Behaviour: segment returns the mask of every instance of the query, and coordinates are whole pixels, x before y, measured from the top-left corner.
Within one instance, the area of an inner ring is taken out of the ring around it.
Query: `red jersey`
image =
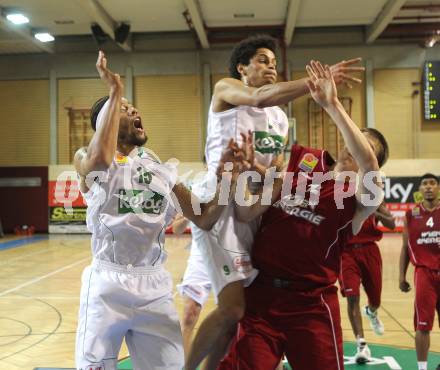
[[[354,194],[344,199],[339,205],[341,209],[338,209],[335,199],[341,200],[341,194],[347,190],[347,184],[331,179],[323,182],[320,189],[318,202],[310,200],[317,198],[317,186],[311,186],[313,173],[320,172],[329,173],[329,166],[334,162],[328,153],[324,151],[293,145],[288,168],[288,172],[293,172],[291,192],[274,203],[263,216],[259,232],[257,233],[252,251],[254,265],[262,275],[289,280],[296,291],[307,293],[317,292],[334,285],[339,273],[341,251],[348,239],[352,237],[352,226],[351,222],[356,208],[356,200]],[[298,199],[297,190],[300,186],[306,189],[305,196]],[[307,182],[307,186],[303,186],[303,182]]]
[[[408,245],[411,262],[418,267],[425,267],[434,270],[440,270],[440,205],[432,211],[426,210],[421,204],[406,212],[406,216],[408,235]]]
[[[382,231],[378,229],[375,215],[373,213],[365,220],[359,233],[349,240],[347,244],[348,246],[356,244],[367,244],[376,242],[382,239],[383,235]]]

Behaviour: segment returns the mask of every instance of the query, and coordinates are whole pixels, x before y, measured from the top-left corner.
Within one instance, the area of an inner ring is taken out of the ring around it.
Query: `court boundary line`
[[[46,249],[40,250],[31,252],[26,254],[22,254],[18,256],[13,257],[9,259],[5,259],[4,261],[0,261],[0,266],[8,265],[9,264],[15,261],[32,256],[38,255],[50,251],[50,249],[48,248]]]
[[[393,314],[382,305],[381,306],[380,308],[384,310],[393,321],[400,327],[414,340],[415,339],[415,335],[411,332],[396,319]]]
[[[16,291],[33,284],[52,276],[60,272],[62,272],[71,268],[88,260],[90,260],[91,256],[87,257],[70,264],[51,272],[23,283],[16,286],[12,288],[0,292],[0,297],[2,297],[8,294]]]

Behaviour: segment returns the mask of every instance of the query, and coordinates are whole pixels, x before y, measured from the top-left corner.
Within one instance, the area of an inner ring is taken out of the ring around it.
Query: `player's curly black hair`
[[[420,182],[419,180],[420,184],[421,184],[423,180],[428,179],[434,179],[437,183],[438,185],[440,182],[438,177],[431,173],[428,173],[424,174],[424,175],[420,177]]]
[[[91,125],[93,130],[96,131],[96,122],[100,111],[109,98],[109,96],[104,96],[96,101],[93,105],[91,109],[90,116]]]
[[[248,65],[250,63],[250,59],[255,56],[256,53],[259,48],[266,48],[270,50],[274,53],[276,52],[277,44],[276,40],[270,36],[263,34],[259,34],[247,38],[243,40],[235,46],[231,54],[229,68],[230,76],[236,79],[241,79],[241,76],[237,69],[238,64]]]
[[[381,147],[379,153],[377,154],[377,158],[379,167],[382,167],[387,161],[389,157],[389,146],[387,141],[384,136],[379,130],[372,128],[362,128],[361,131],[367,133],[376,139],[379,143]]]

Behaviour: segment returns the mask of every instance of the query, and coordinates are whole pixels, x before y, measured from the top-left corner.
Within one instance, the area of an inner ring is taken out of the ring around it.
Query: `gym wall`
[[[0,81],[0,139],[1,143],[0,148],[0,166],[46,166],[49,162],[49,142],[50,138],[49,127],[49,84],[48,80],[18,80],[16,81]]]
[[[70,164],[68,117],[66,106],[89,107],[99,97],[107,92],[105,86],[98,80],[94,64],[97,56],[93,53],[55,54],[57,55],[1,56],[0,63],[0,87],[4,104],[0,108],[0,131],[2,142],[0,165],[49,165],[49,70],[57,77],[57,126],[57,164]],[[229,49],[203,51],[116,53],[109,56],[110,66],[123,75],[129,67],[133,74],[133,101],[142,113],[147,131],[150,137],[149,144],[164,160],[175,156],[182,161],[201,161],[203,151],[205,118],[203,114],[207,94],[203,90],[201,80],[203,64],[209,65],[212,83],[227,75]],[[391,159],[440,158],[440,124],[422,122],[421,109],[422,99],[420,94],[412,98],[413,91],[422,89],[413,83],[421,82],[421,69],[423,60],[440,60],[440,48],[426,50],[414,45],[390,45],[334,47],[323,42],[323,47],[296,46],[288,50],[287,55],[293,79],[304,76],[304,65],[313,57],[332,64],[343,58],[358,56],[370,61],[373,67],[374,102],[374,116],[375,126],[384,132],[391,143]],[[365,83],[350,90],[341,90],[340,95],[353,97],[352,116],[355,122],[363,128],[366,124]],[[308,143],[307,122],[307,98],[302,98],[293,103],[293,112],[297,120],[298,140],[303,143]],[[21,127],[23,132],[11,130],[10,125]]]
[[[139,110],[143,119],[143,126],[148,136],[148,147],[156,153],[163,162],[173,157],[182,162],[190,162],[199,161],[202,155],[202,112],[200,88],[200,78],[196,75],[172,75],[170,76],[139,76],[134,79],[134,97],[135,105]]]
[[[58,164],[67,164],[71,163],[70,143],[69,138],[70,134],[69,127],[69,121],[68,108],[81,109],[79,108],[90,109],[94,102],[101,97],[108,95],[108,89],[99,78],[89,79],[58,79],[58,107],[57,111],[58,131]]]
[[[351,116],[354,122],[360,127],[365,127],[365,83],[363,74],[358,74],[357,77],[363,80],[363,83],[359,85],[354,85],[352,89],[349,89],[345,87],[339,89],[338,94],[341,97],[348,97],[352,99],[352,107]],[[307,126],[308,118],[308,104],[309,96],[304,96],[294,101],[293,106],[293,115],[296,119],[297,137],[297,142],[303,145],[308,145],[309,141],[308,124]],[[298,79],[308,76],[305,72],[292,71],[292,79]]]

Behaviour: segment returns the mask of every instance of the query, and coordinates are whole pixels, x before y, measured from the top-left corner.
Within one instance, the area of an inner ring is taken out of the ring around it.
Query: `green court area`
[[[417,370],[417,364],[415,350],[411,349],[402,349],[395,347],[369,344],[373,357],[372,361],[366,364],[360,365],[356,364],[351,356],[355,354],[356,348],[355,343],[344,343],[344,354],[345,352],[344,360],[345,368],[349,370]],[[440,353],[430,353],[428,361],[429,366],[427,370],[435,370],[440,363]],[[126,358],[121,360],[118,366],[118,370],[133,370],[130,358]],[[36,368],[33,370],[65,370],[60,368]],[[284,366],[285,370],[294,370],[286,363]]]
[[[372,362],[362,365],[358,365],[354,362],[352,357],[356,351],[356,347],[355,343],[344,343],[344,352],[346,355],[344,361],[346,369],[351,370],[417,370],[416,351],[412,349],[402,349],[394,347],[369,344],[373,357]],[[440,364],[440,353],[430,353],[428,361],[429,365],[428,370],[436,370],[436,366]],[[118,368],[120,370],[132,370],[131,360],[128,358],[121,361]],[[287,363],[284,369],[293,370]]]

